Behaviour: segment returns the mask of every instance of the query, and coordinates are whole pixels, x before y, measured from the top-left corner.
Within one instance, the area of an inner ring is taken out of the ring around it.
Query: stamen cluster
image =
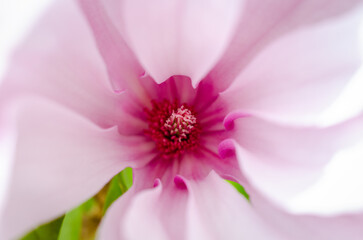
[[[165,100],[159,102],[152,100],[152,110],[146,109],[147,119],[149,127],[145,132],[145,134],[155,141],[157,149],[164,158],[171,158],[176,157],[182,154],[187,150],[195,149],[198,145],[200,132],[200,127],[197,120],[196,115],[192,107],[191,107],[186,104],[180,104],[176,101],[172,102]]]

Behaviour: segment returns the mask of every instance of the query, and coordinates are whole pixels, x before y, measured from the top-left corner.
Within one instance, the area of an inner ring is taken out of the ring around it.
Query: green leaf
[[[133,175],[132,168],[128,167],[129,168],[125,168],[120,174],[122,181],[123,185],[126,187],[125,192],[132,186],[133,182]]]
[[[59,235],[58,240],[77,240],[81,239],[83,240],[94,239],[95,233],[97,229],[99,222],[101,219],[101,209],[100,204],[102,204],[99,199],[98,193],[97,195],[85,202],[81,205],[68,212],[65,216],[61,227]]]
[[[58,234],[61,227],[64,216],[62,216],[48,223],[42,225],[38,227],[21,238],[21,240],[57,240],[58,238]]]
[[[58,240],[76,240],[80,239],[81,233],[82,221],[83,211],[83,207],[82,205],[68,212],[65,216],[60,230]]]
[[[104,205],[103,212],[105,213],[109,206],[119,197],[124,193],[131,187],[133,182],[132,177],[132,169],[130,168],[126,168],[121,172],[114,177],[113,178],[110,183],[109,189],[107,193],[106,198]]]
[[[249,195],[245,190],[243,186],[236,182],[228,180],[225,180],[229,183],[234,187],[235,187],[237,191],[243,195],[248,201],[249,199]]]

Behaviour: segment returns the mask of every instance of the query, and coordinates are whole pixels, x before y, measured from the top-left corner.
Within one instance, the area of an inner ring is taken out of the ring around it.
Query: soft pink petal
[[[241,195],[230,185],[213,172],[203,181],[190,182],[189,186],[190,194],[187,215],[187,239],[203,240],[212,239],[282,239],[270,227],[256,214],[246,199]]]
[[[187,201],[187,193],[182,179],[176,180],[176,184],[170,183],[169,186],[162,186],[161,181],[155,180],[155,188],[144,190],[131,197],[132,191],[129,195],[125,196],[128,200],[122,199],[124,195],[112,205],[108,211],[100,230],[100,239],[110,240],[115,239],[153,239],[158,240],[165,239],[185,239],[184,235],[184,231],[186,223],[185,218],[185,208]],[[128,204],[126,208],[125,204]]]
[[[212,71],[206,78],[212,80],[220,91],[226,89],[236,78],[258,53],[272,42],[282,36],[286,33],[307,27],[317,23],[323,23],[335,18],[347,12],[355,7],[363,1],[359,0],[349,0],[345,1],[337,0],[292,0],[288,1],[284,0],[246,0],[244,15],[238,25],[238,30],[227,50],[223,56]],[[327,42],[336,40],[346,37],[341,35],[336,35]],[[285,66],[290,66],[290,62],[294,57],[287,59]],[[324,48],[324,42],[320,47]],[[258,69],[264,73],[261,67]],[[284,71],[280,67],[279,71]]]
[[[160,174],[164,175],[164,178],[169,176],[169,174],[165,174],[166,168],[163,164],[156,165],[151,162],[146,166],[139,169],[133,169],[133,184],[131,188],[111,205],[102,221],[101,222],[98,233],[99,239],[110,240],[125,239],[125,233],[121,230],[126,221],[125,217],[127,211],[128,212],[131,204],[141,191],[147,189],[161,187],[161,181],[157,178]]]
[[[174,184],[165,186],[161,184],[159,180],[155,180],[155,187],[138,193],[130,192],[116,201],[111,207],[102,223],[99,236],[101,240],[132,239],[194,239],[198,240],[221,239],[250,239],[263,240],[267,239],[278,240],[332,239],[336,240],[342,239],[346,236],[350,239],[360,239],[363,230],[361,227],[363,215],[345,215],[328,218],[288,214],[264,199],[256,192],[251,191],[251,204],[230,185],[213,172],[203,180],[196,181],[183,179],[179,176],[174,177]]]
[[[114,240],[119,239],[218,239],[240,239],[241,236],[256,237],[252,239],[263,239],[270,234],[265,229],[263,221],[254,214],[253,210],[244,197],[239,194],[229,184],[225,182],[213,172],[207,179],[200,181],[188,181],[178,176],[174,177],[174,183],[169,182],[166,186],[161,184],[157,179],[156,184],[154,189],[148,189],[135,194],[134,192],[122,197],[113,204],[109,210],[101,226],[100,233],[100,239]]]
[[[128,195],[123,201],[122,197],[113,204],[109,210],[101,226],[100,235],[100,239],[114,240],[119,239],[203,239],[241,239],[241,237],[248,239],[265,239],[269,235],[273,240],[273,232],[254,211],[245,198],[234,190],[232,186],[225,182],[214,173],[212,173],[205,179],[201,181],[188,181],[178,176],[174,178],[174,184],[166,186],[162,185],[156,181],[156,188],[145,190],[135,195],[132,200]]]
[[[40,95],[49,98],[78,112],[91,119],[101,126],[113,126],[123,117],[119,104],[120,101],[111,89],[107,77],[107,73],[103,62],[98,52],[88,25],[78,7],[72,0],[57,1],[41,19],[16,51],[10,64],[8,72],[5,77],[4,85],[0,92],[0,96],[7,99],[21,95]]]
[[[187,216],[187,235],[186,239],[254,239],[298,240],[313,239],[317,240],[326,239],[340,240],[341,239],[360,239],[363,232],[361,226],[363,222],[363,214],[345,215],[325,218],[311,215],[293,215],[285,212],[281,209],[272,204],[253,191],[250,192],[251,200],[250,204],[245,198],[213,172],[205,180],[196,182],[188,182],[189,192]]]
[[[358,30],[363,16],[361,10],[347,16],[288,34],[270,45],[256,57],[231,86],[221,96],[231,110],[240,109],[284,122],[304,122],[311,121],[326,108],[331,105],[349,81],[355,71],[360,65]]]
[[[43,100],[26,100],[18,106],[11,106],[15,113],[13,122],[16,122],[17,140],[12,166],[11,183],[8,189],[5,211],[1,216],[0,232],[3,239],[12,239],[35,227],[41,223],[51,220],[97,193],[110,178],[127,166],[133,167],[143,165],[148,159],[143,157],[153,147],[143,143],[141,137],[122,137],[115,128],[103,129],[86,119],[62,107]]]
[[[257,214],[277,232],[279,232],[283,237],[277,239],[284,239],[288,240],[292,239],[297,240],[307,240],[305,239],[318,240],[326,239],[333,240],[340,240],[344,239],[359,240],[363,234],[363,230],[362,226],[363,222],[363,212],[358,212],[354,214],[349,214],[326,217],[311,215],[294,215],[286,212],[272,204],[262,197],[255,193],[255,196],[251,198],[251,203],[256,214]]]
[[[233,128],[233,138],[237,143],[237,153],[238,159],[246,177],[251,183],[255,187],[272,199],[280,204],[286,205],[292,198],[317,181],[321,177],[322,171],[325,166],[333,157],[335,153],[347,147],[354,145],[360,140],[363,133],[363,117],[359,116],[341,124],[327,128],[305,127],[298,127],[281,125],[252,116],[236,119],[233,125],[228,116],[225,124],[229,129]]]
[[[178,1],[159,0],[155,1],[135,0],[124,0],[122,4],[122,10],[116,24],[122,24],[125,34],[126,40],[130,45],[148,74],[152,76],[156,82],[160,83],[166,80],[173,75],[184,75],[189,76],[192,80],[193,86],[196,87],[201,79],[208,73],[223,53],[233,35],[238,20],[242,9],[243,0],[232,0],[224,1],[220,0],[206,1],[201,0],[195,1]],[[114,3],[114,8],[120,8],[121,6]]]
[[[186,223],[185,218],[185,208],[187,201],[187,191],[184,189],[180,189],[174,186],[169,189],[160,185],[153,190],[145,190],[138,195],[129,206],[128,210],[125,214],[125,223],[120,230],[125,233],[125,239],[129,239],[133,238],[138,239],[176,239],[184,239],[184,231]],[[140,226],[142,226],[142,231],[140,231]]]
[[[129,207],[131,202],[135,196],[134,186],[125,193],[114,202],[108,209],[106,214],[102,220],[98,229],[99,229],[97,234],[98,238],[96,239],[105,240],[116,240],[123,239],[121,229],[124,222],[124,216]]]
[[[4,203],[6,196],[6,190],[9,186],[9,182],[11,165],[12,161],[11,161],[14,151],[16,143],[16,134],[14,131],[14,123],[3,114],[0,118],[0,213],[3,211]]]
[[[358,211],[363,212],[363,192],[359,190],[363,188],[363,138],[360,142],[350,147],[338,152],[325,168],[322,175],[316,183],[300,194],[293,199],[288,207],[288,210],[296,213],[315,213],[328,215],[332,215],[341,213],[356,212]]]
[[[169,159],[165,159],[160,156],[155,154],[155,156],[152,161],[148,162],[148,164],[139,168],[134,169],[134,186],[139,192],[139,190],[152,187],[155,179],[159,179],[161,183],[168,184],[173,181],[173,180],[176,175],[180,175],[187,178],[196,179],[201,179],[208,175],[214,165],[210,162],[210,158],[216,158],[216,156],[213,156],[208,153],[204,152],[199,152],[194,154],[190,153],[185,153],[183,158],[170,160]],[[219,167],[218,170],[226,168],[226,166],[220,167],[216,163],[215,165]],[[241,173],[237,169],[235,172]],[[212,161],[217,161],[216,159]]]
[[[92,29],[99,51],[102,56],[107,68],[108,74],[110,78],[113,89],[117,91],[137,87],[134,85],[138,77],[142,75],[144,71],[138,62],[134,54],[127,45],[124,40],[122,32],[118,29],[120,14],[120,7],[121,1],[115,0],[96,0],[91,3],[86,0],[78,0],[79,4],[85,15]]]

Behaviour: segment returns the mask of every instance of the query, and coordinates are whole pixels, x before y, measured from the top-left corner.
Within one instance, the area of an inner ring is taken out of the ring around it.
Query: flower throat
[[[200,127],[193,108],[185,104],[178,105],[180,104],[176,101],[172,102],[166,100],[159,102],[152,100],[152,110],[145,109],[147,116],[148,125],[149,129],[145,130],[145,134],[151,138],[156,144],[157,149],[164,158],[172,158],[177,157],[186,151],[195,149],[199,144]]]

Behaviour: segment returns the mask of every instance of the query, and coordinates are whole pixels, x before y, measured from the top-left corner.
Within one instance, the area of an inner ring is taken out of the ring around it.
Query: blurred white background
[[[338,154],[326,169],[325,174],[317,184],[297,198],[291,205],[291,210],[299,212],[313,212],[317,210],[330,213],[333,208],[333,212],[348,211],[359,209],[363,210],[363,135],[362,141],[359,145]],[[0,84],[12,51],[20,42],[23,36],[28,32],[39,16],[53,0],[0,0]],[[321,117],[319,124],[324,125],[328,125],[348,118],[358,113],[363,110],[363,67],[352,80],[340,97]],[[4,160],[5,158],[0,147],[0,200],[4,188],[7,176],[9,172],[9,163]],[[363,26],[362,28],[361,35],[362,48],[361,48],[363,56]]]

